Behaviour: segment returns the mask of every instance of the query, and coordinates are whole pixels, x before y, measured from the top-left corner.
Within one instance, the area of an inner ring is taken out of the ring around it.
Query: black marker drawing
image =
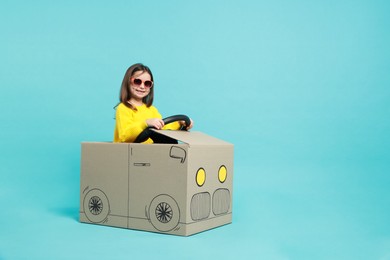
[[[180,144],[165,143],[159,144],[112,143],[104,142],[82,142],[82,151],[80,187],[80,221],[86,223],[149,231],[183,236],[187,236],[227,224],[232,223],[233,152],[233,145],[218,139],[212,138],[204,134],[187,132],[179,137],[187,140],[182,140]],[[175,131],[162,131],[161,134],[176,136]]]
[[[180,159],[180,162],[183,163],[185,162],[186,158],[186,152],[183,148],[175,146],[172,146],[170,150],[170,156],[171,158]]]
[[[110,212],[110,207],[108,199],[105,193],[99,189],[92,189],[85,195],[83,203],[84,213],[85,211],[86,216],[90,221],[94,223],[98,223],[102,222],[106,219]]]

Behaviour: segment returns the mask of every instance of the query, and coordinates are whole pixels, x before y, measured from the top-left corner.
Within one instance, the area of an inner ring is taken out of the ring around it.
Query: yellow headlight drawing
[[[224,183],[227,177],[227,170],[225,166],[223,165],[219,168],[218,177],[219,181],[222,183]]]
[[[206,173],[204,169],[202,168],[201,168],[197,171],[196,178],[196,182],[199,187],[203,186],[205,182],[206,178]]]

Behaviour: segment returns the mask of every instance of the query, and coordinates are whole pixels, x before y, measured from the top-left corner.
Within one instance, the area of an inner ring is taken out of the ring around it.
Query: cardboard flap
[[[179,141],[185,143],[192,145],[233,145],[229,143],[211,136],[205,134],[201,132],[193,131],[185,131],[163,130],[157,130],[153,129],[153,131],[155,131],[160,134],[164,135]]]

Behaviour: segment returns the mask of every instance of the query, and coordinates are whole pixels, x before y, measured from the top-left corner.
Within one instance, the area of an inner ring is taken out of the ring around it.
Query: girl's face
[[[139,72],[134,73],[132,77],[130,79],[130,90],[132,98],[131,99],[138,102],[142,102],[142,99],[147,96],[150,92],[151,87],[153,87],[153,82],[151,81],[151,77],[149,73],[143,71],[139,71]]]

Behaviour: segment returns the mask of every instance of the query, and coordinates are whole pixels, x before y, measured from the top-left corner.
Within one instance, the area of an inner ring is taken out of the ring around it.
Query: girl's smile
[[[147,92],[145,90],[139,89],[135,89],[133,90],[141,95],[145,94]]]

